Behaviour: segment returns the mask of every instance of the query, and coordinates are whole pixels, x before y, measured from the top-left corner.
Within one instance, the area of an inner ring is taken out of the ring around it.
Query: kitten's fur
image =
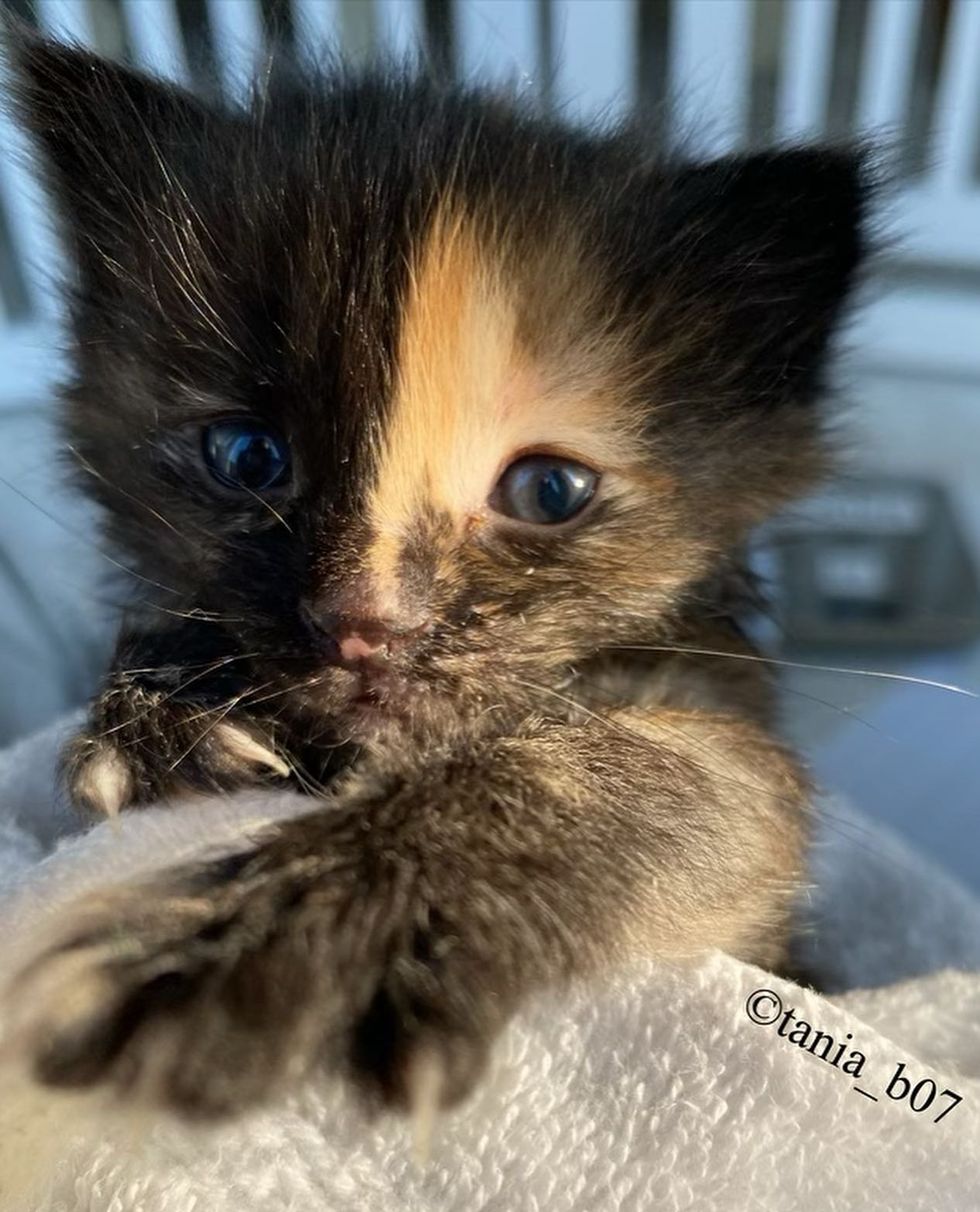
[[[32,1037],[39,1076],[55,1084],[151,1082],[155,1096],[189,1114],[232,1113],[321,1064],[350,1076],[372,1098],[402,1106],[436,1083],[443,1104],[469,1091],[496,1033],[526,993],[637,954],[689,957],[714,946],[767,965],[780,959],[805,837],[805,779],[771,731],[769,682],[758,664],[663,652],[677,646],[752,654],[736,620],[747,591],[738,553],[750,527],[812,482],[824,464],[817,399],[828,346],[863,250],[864,172],[857,156],[839,150],[788,150],[692,166],[652,159],[638,130],[589,134],[541,117],[514,101],[387,72],[275,75],[245,111],[210,104],[79,51],[19,35],[12,40],[23,111],[40,144],[78,269],[71,296],[75,373],[65,392],[64,428],[83,484],[104,507],[111,552],[139,576],[114,665],[66,764],[71,793],[84,807],[105,813],[192,789],[223,789],[290,776],[326,799],[234,859],[180,872],[79,909],[82,924],[40,962],[48,991]],[[570,454],[603,472],[600,498],[577,525],[536,529],[503,523],[485,505],[498,473],[521,450],[540,447]],[[268,504],[222,491],[200,464],[200,427],[217,416],[266,417],[289,437],[297,470],[295,492]],[[387,618],[400,637],[383,669],[329,667],[302,614]]]

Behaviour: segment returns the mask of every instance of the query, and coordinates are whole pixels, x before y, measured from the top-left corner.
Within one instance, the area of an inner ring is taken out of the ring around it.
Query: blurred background
[[[869,134],[880,141],[895,184],[881,217],[890,239],[847,334],[839,382],[847,409],[840,433],[844,456],[840,478],[758,536],[757,563],[774,587],[775,614],[759,626],[770,649],[786,665],[784,722],[824,785],[847,793],[863,810],[886,820],[959,878],[980,890],[980,700],[960,691],[980,692],[980,615],[975,568],[980,557],[980,0],[0,0],[34,24],[202,89],[219,88],[233,98],[270,45],[284,42],[301,52],[336,43],[356,59],[384,46],[399,53],[419,48],[440,72],[517,82],[549,106],[577,116],[611,119],[630,106],[642,108],[652,141],[668,148],[679,140],[705,154],[813,137],[845,138]],[[107,651],[113,614],[91,516],[59,486],[60,454],[52,427],[53,385],[63,369],[56,284],[61,267],[49,210],[38,190],[19,134],[5,114],[0,117],[0,744],[40,726],[90,694]]]

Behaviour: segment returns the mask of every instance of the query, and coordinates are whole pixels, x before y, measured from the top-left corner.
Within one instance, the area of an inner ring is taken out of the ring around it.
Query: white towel
[[[0,1212],[524,1212],[815,1210],[871,1209],[976,1212],[980,1207],[980,957],[980,903],[877,828],[827,801],[814,866],[812,959],[848,992],[825,998],[720,954],[690,966],[646,965],[558,999],[546,996],[529,1005],[502,1037],[488,1080],[463,1108],[440,1119],[428,1163],[416,1164],[406,1124],[395,1118],[364,1124],[343,1088],[326,1078],[243,1122],[206,1130],[111,1106],[103,1096],[56,1096],[27,1084],[13,1063],[4,1076],[0,1106]],[[255,794],[162,807],[128,815],[117,832],[102,824],[82,837],[54,791],[55,729],[0,755],[0,879],[8,891],[0,906],[0,975],[12,972],[30,951],[37,931],[82,891],[240,842],[243,834],[273,819],[309,809],[309,801],[287,794]],[[816,1030],[834,1038],[826,1061],[808,1050]]]

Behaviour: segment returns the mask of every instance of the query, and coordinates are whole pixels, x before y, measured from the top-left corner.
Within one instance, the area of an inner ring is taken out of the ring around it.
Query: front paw
[[[284,1093],[313,1071],[329,1072],[351,1081],[369,1112],[388,1106],[424,1117],[467,1096],[480,1076],[509,999],[490,959],[468,946],[463,935],[399,884],[398,874],[370,888],[352,848],[270,864],[261,851],[240,855],[148,885],[125,887],[71,906],[71,927],[12,986],[17,1051],[31,1061],[36,1078],[49,1085],[78,1088],[105,1084],[196,1119],[231,1115]],[[361,822],[350,821],[348,838],[356,844]]]
[[[88,726],[68,743],[61,757],[69,799],[82,810],[100,816],[117,814],[121,809],[192,791],[217,792],[289,775],[291,767],[255,723],[244,716],[229,714],[225,705],[212,709],[189,703],[172,701],[159,692],[128,687],[105,692],[94,706]]]

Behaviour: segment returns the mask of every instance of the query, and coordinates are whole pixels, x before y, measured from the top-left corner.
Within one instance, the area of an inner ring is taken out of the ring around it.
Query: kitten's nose
[[[378,656],[388,655],[393,634],[381,621],[371,620],[351,620],[343,623],[333,630],[331,637],[336,644],[340,656],[343,661],[352,663]]]
[[[425,630],[425,626],[410,626],[395,620],[372,617],[355,617],[319,610],[309,605],[304,605],[304,617],[321,641],[325,656],[331,664],[349,668],[369,664],[378,664],[411,647],[413,643]]]

